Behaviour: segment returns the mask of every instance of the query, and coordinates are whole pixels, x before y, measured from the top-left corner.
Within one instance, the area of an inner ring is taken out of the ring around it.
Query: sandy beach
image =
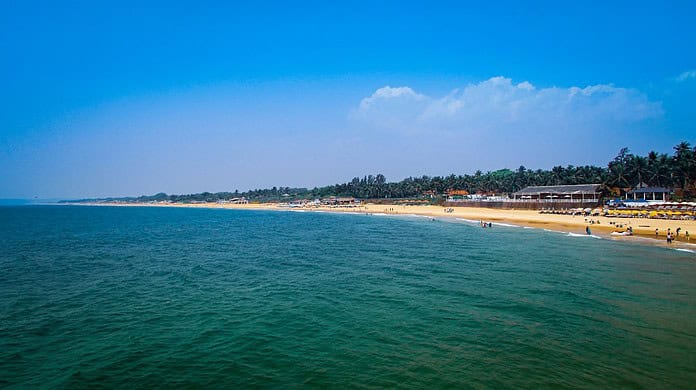
[[[445,207],[424,205],[410,206],[387,204],[365,204],[353,207],[333,207],[329,206],[309,207],[285,207],[277,203],[237,204],[202,203],[198,204],[148,204],[106,204],[110,205],[168,207],[213,208],[263,210],[299,210],[333,212],[337,213],[344,212],[375,214],[420,215],[438,218],[459,218],[468,220],[510,224],[580,234],[587,234],[585,229],[589,226],[593,235],[625,241],[638,241],[655,245],[667,246],[666,237],[668,228],[675,234],[677,228],[681,228],[680,234],[671,245],[692,249],[696,248],[696,237],[686,240],[686,231],[692,236],[696,231],[696,220],[674,220],[641,218],[597,217],[589,217],[565,215],[541,214],[536,210],[520,210],[465,207],[453,207],[451,212],[447,212]],[[624,231],[630,226],[633,230],[633,237],[611,235],[616,231]]]

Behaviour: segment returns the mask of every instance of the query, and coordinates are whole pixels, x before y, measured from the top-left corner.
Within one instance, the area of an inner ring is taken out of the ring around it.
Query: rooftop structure
[[[672,192],[672,190],[667,188],[661,187],[641,187],[633,189],[626,194],[626,199],[630,199],[637,200],[641,199],[646,200],[660,200],[665,201],[669,200],[669,196]]]
[[[578,185],[537,186],[531,186],[523,189],[512,194],[513,199],[543,200],[568,201],[585,201],[598,200],[601,194],[600,184],[582,184]]]

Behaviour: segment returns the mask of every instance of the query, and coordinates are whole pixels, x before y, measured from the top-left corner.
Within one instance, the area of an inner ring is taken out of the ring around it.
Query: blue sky
[[[390,181],[409,176],[459,174],[509,167],[549,168],[554,165],[605,164],[624,146],[639,154],[652,150],[667,152],[681,140],[696,142],[696,29],[691,18],[696,12],[694,2],[485,2],[362,2],[335,4],[327,2],[231,4],[221,2],[123,2],[108,7],[90,2],[6,2],[0,6],[0,198],[34,198],[110,196],[231,190],[278,186],[313,186],[341,182],[369,173],[384,173]]]

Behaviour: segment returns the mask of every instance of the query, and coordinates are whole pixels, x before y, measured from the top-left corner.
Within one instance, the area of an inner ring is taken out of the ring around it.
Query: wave
[[[518,228],[522,226],[512,224],[502,223],[501,223],[498,222],[493,224],[496,225],[508,227],[516,227]]]
[[[463,218],[456,218],[456,220],[462,221],[470,223],[476,223],[476,224],[480,223],[480,221],[467,219]]]
[[[696,253],[696,251],[691,249],[681,248],[671,248],[674,250],[682,252],[692,253]]]
[[[598,239],[602,239],[603,238],[595,235],[581,234],[569,232],[567,235],[569,237],[586,237]]]

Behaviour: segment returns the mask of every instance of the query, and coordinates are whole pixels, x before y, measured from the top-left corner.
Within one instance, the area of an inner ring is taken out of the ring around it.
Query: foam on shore
[[[602,237],[594,235],[582,234],[574,233],[570,232],[566,235],[569,237],[586,237],[598,239],[602,239]]]

